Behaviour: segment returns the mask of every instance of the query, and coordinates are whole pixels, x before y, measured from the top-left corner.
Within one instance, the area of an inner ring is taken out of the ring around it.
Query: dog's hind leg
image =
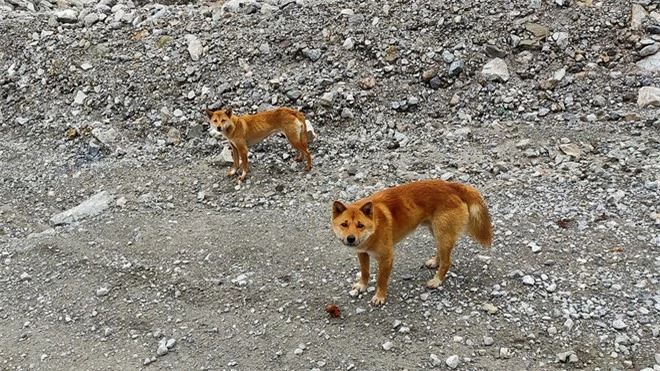
[[[427,287],[432,288],[437,288],[442,284],[451,265],[451,253],[455,244],[463,232],[467,224],[469,216],[467,207],[463,207],[433,216],[431,223],[432,232],[436,246],[436,254],[430,259],[425,262],[425,265],[430,268],[438,268],[434,277],[427,282]]]

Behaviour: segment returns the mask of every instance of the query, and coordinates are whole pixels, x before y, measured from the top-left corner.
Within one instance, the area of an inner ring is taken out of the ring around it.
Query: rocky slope
[[[212,2],[51,1],[0,0],[0,160],[0,253],[3,258],[0,299],[0,357],[6,369],[130,369],[155,367],[170,369],[417,369],[434,367],[468,369],[659,369],[660,184],[660,8],[652,1],[417,1],[361,2],[286,0]],[[371,309],[367,298],[347,295],[358,264],[329,233],[329,205],[334,198],[351,201],[384,187],[426,177],[459,180],[478,187],[486,196],[496,228],[496,251],[486,253],[464,239],[455,250],[452,276],[441,290],[428,291],[422,287],[430,273],[417,268],[431,251],[431,238],[422,230],[400,245],[388,305]],[[242,115],[281,105],[300,109],[311,120],[317,136],[311,147],[315,168],[304,174],[285,139],[275,136],[252,148],[249,180],[241,185],[223,175],[229,166],[220,154],[224,144],[207,135],[203,108],[229,106]],[[340,306],[343,316],[331,320],[323,310],[330,301]]]

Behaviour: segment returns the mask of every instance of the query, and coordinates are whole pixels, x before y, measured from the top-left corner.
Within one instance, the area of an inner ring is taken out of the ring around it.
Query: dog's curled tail
[[[464,201],[468,204],[469,218],[467,229],[468,234],[471,236],[484,247],[489,247],[492,245],[493,233],[491,220],[488,208],[482,196],[478,190],[469,186],[465,186],[464,191]]]

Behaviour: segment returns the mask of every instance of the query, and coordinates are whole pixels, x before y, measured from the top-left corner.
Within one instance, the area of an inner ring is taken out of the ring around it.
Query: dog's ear
[[[360,208],[360,209],[364,215],[365,214],[367,217],[371,218],[373,213],[373,205],[371,201],[369,201]]]
[[[333,218],[337,217],[339,215],[344,212],[347,208],[343,203],[337,200],[333,202]]]
[[[229,107],[229,108],[225,110],[225,115],[226,113],[227,117],[231,118],[231,117],[233,113],[233,108]]]
[[[210,120],[211,116],[212,118],[213,113],[214,112],[208,109],[205,109],[204,112]]]

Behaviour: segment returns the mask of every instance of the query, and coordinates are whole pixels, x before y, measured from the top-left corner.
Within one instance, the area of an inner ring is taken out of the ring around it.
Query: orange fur
[[[209,119],[211,125],[210,130],[214,132],[219,132],[229,141],[232,152],[233,163],[232,170],[226,175],[233,176],[238,171],[239,159],[242,164],[242,173],[238,180],[244,180],[248,172],[248,148],[264,139],[274,132],[282,132],[294,148],[300,152],[299,156],[294,159],[301,162],[304,156],[306,160],[305,171],[309,171],[312,166],[311,156],[308,150],[306,121],[304,116],[301,112],[288,108],[282,107],[277,109],[261,112],[256,114],[239,116],[233,115],[232,109],[211,111],[207,109],[204,111]]]
[[[372,305],[379,305],[385,303],[388,283],[394,257],[394,245],[417,228],[421,224],[427,226],[434,238],[437,247],[435,255],[424,263],[429,268],[438,268],[434,277],[426,283],[429,288],[436,288],[442,283],[451,264],[451,252],[458,238],[465,232],[485,247],[490,247],[493,236],[490,216],[486,204],[478,190],[472,187],[458,183],[439,180],[426,180],[406,184],[383,190],[349,205],[336,200],[333,204],[332,225],[333,231],[342,242],[356,251],[360,265],[361,275],[359,280],[353,287],[360,292],[366,291],[369,275],[370,258],[374,258],[379,264],[375,294],[371,300]]]

